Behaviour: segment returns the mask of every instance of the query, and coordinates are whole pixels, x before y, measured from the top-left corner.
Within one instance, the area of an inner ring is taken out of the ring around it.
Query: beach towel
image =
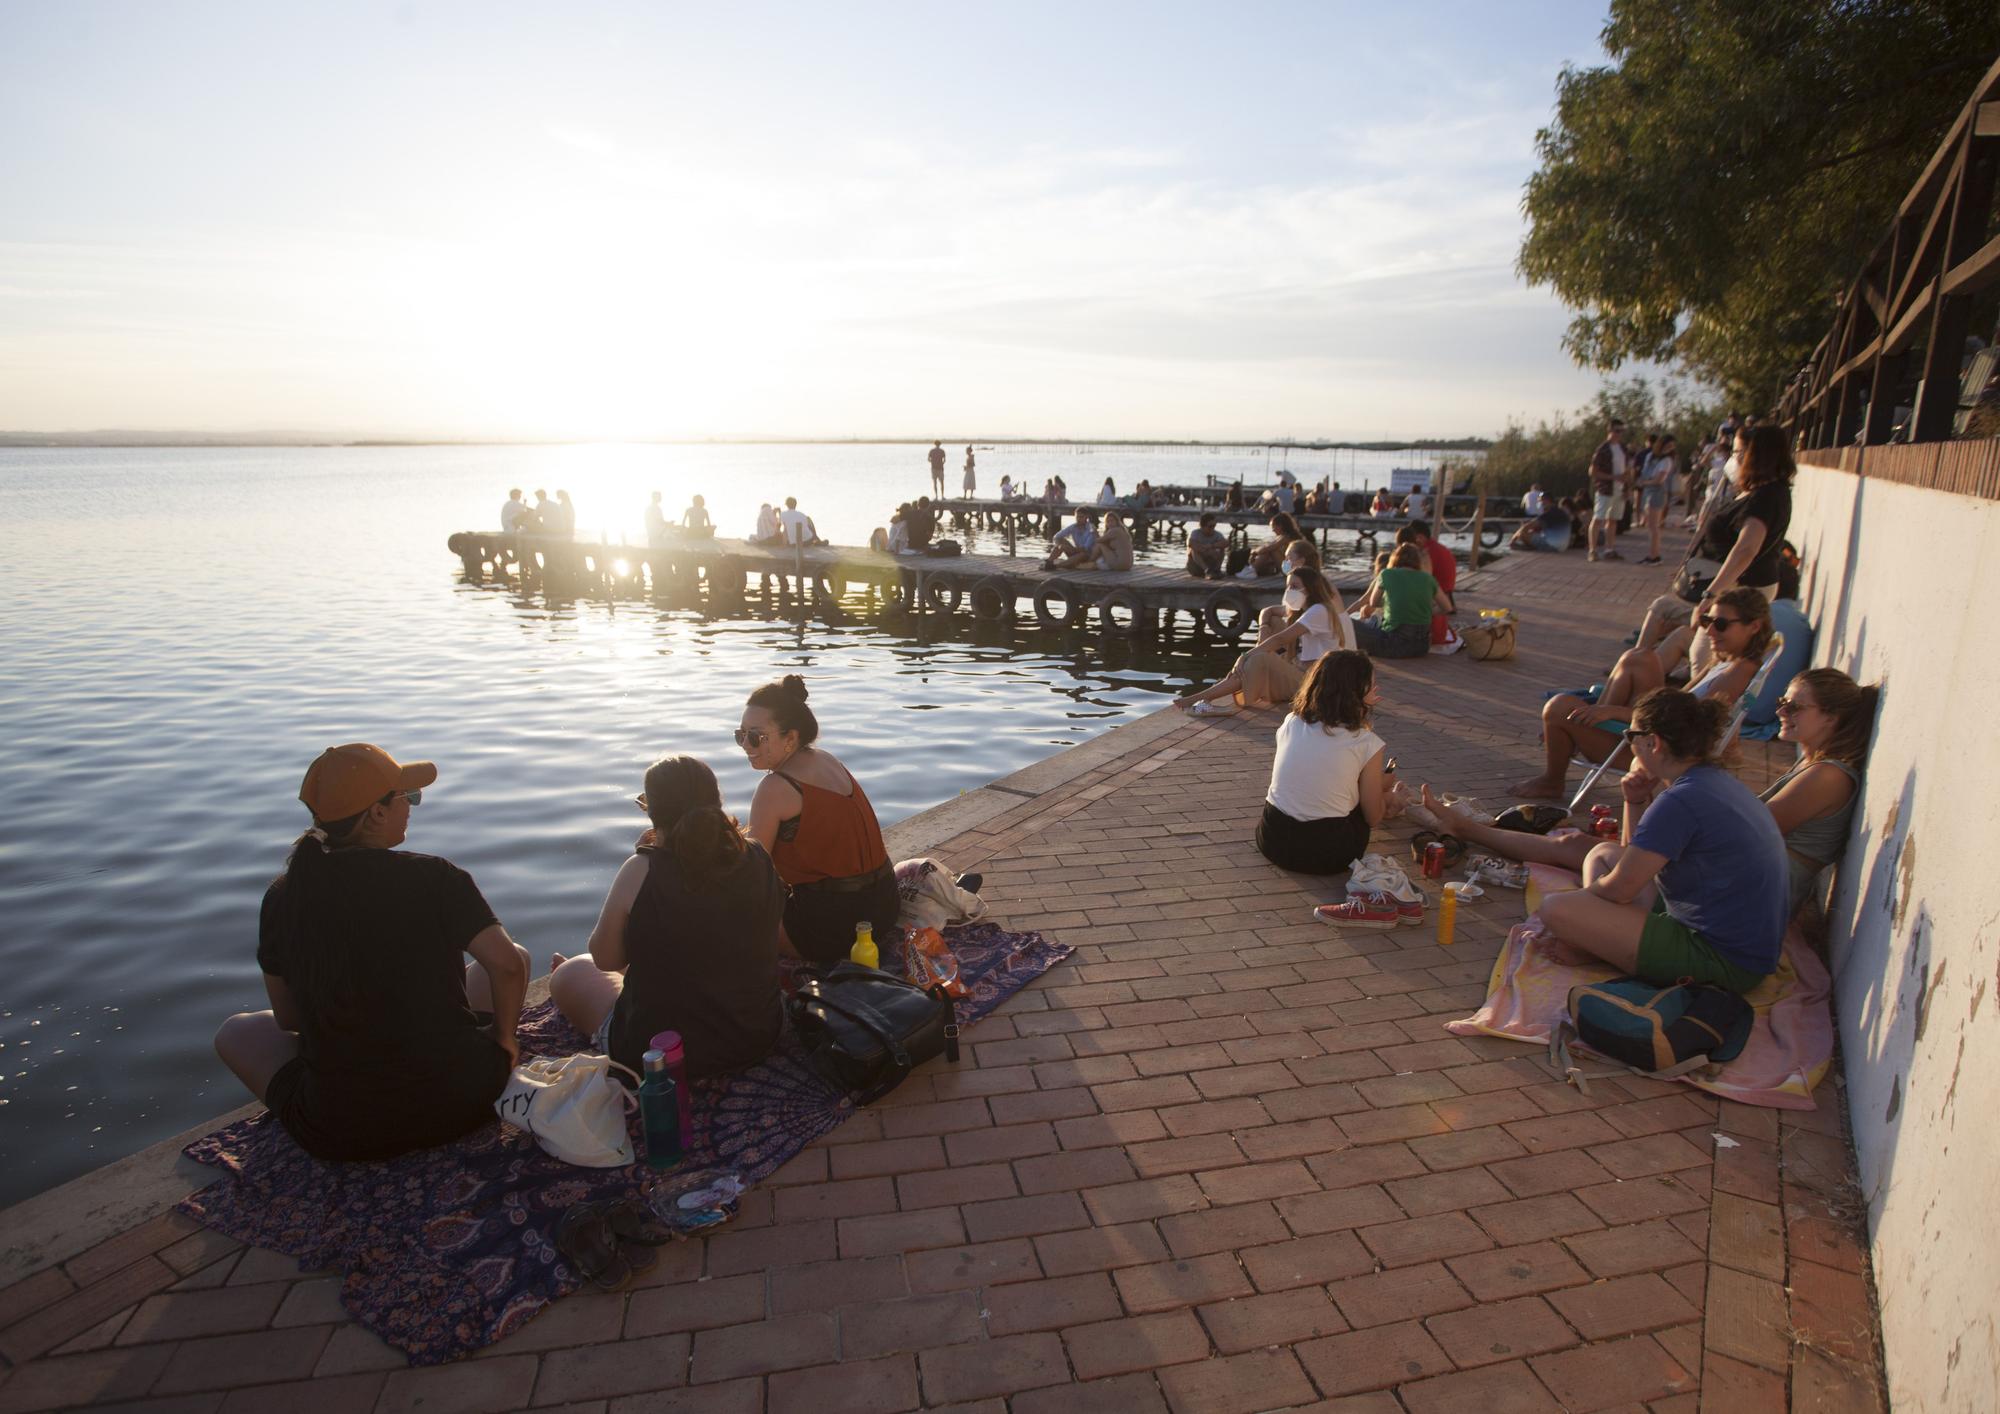
[[[342,1274],[341,1303],[356,1320],[421,1366],[458,1359],[513,1332],[581,1282],[555,1248],[554,1229],[564,1211],[580,1201],[633,1196],[647,1198],[669,1223],[687,1234],[728,1220],[740,1195],[853,1113],[854,1106],[812,1072],[788,1028],[777,1053],[745,1071],[694,1083],[694,1139],[682,1164],[660,1176],[641,1163],[619,1168],[579,1169],[545,1154],[526,1133],[495,1122],[456,1142],[378,1163],[331,1164],[308,1156],[266,1112],[229,1126],[188,1145],[186,1157],[221,1171],[218,1181],[183,1200],[178,1210],[240,1241],[298,1258],[303,1271],[331,1270]],[[1073,951],[1036,933],[1010,933],[990,922],[947,932],[970,994],[957,1004],[961,1027],[972,1024]],[[590,1044],[547,1002],[525,1010],[519,1030],[523,1059],[583,1052]],[[899,942],[883,947],[883,966],[900,970]]]
[[[1830,1065],[1833,1047],[1829,974],[1813,949],[1796,927],[1787,932],[1778,972],[1746,996],[1756,1014],[1749,1042],[1740,1057],[1716,1069],[1676,1079],[1730,1100],[1773,1108],[1814,1109],[1812,1093]],[[1543,930],[1534,912],[1542,896],[1579,887],[1580,879],[1572,871],[1534,864],[1527,893],[1530,918],[1514,926],[1494,962],[1485,1003],[1473,1015],[1445,1026],[1452,1034],[1497,1036],[1545,1047],[1556,1025],[1565,1018],[1568,990],[1577,983],[1605,980],[1622,974],[1608,966],[1570,966],[1553,963],[1542,949],[1529,945]]]

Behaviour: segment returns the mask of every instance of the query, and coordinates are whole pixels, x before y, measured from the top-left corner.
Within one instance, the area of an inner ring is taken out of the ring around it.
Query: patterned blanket
[[[694,1085],[694,1141],[684,1162],[663,1179],[641,1164],[615,1169],[579,1169],[548,1156],[523,1132],[496,1122],[459,1142],[377,1163],[329,1164],[306,1155],[266,1112],[230,1126],[188,1145],[187,1157],[224,1171],[220,1180],[182,1201],[180,1211],[245,1243],[298,1257],[302,1270],[343,1273],[342,1304],[361,1323],[421,1365],[455,1360],[502,1338],[581,1283],[553,1245],[561,1213],[580,1200],[648,1196],[677,1226],[692,1231],[728,1219],[741,1193],[853,1113],[852,1102],[832,1089],[806,1064],[788,1028],[779,1052],[745,1071]],[[970,994],[957,1005],[962,1026],[977,1020],[1073,951],[1036,933],[1016,934],[984,922],[946,931]],[[572,1054],[587,1048],[587,1041],[548,1002],[524,1011],[519,1033],[524,1056]]]

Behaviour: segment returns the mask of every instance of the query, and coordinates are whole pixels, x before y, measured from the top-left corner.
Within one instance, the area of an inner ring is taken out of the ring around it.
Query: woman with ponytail
[[[1796,912],[1825,868],[1839,859],[1848,842],[1860,779],[1874,725],[1879,688],[1857,684],[1847,674],[1831,668],[1816,668],[1797,673],[1776,705],[1782,740],[1799,744],[1799,761],[1760,795],[1784,832],[1788,858],[1790,911]]]
[[[1212,687],[1176,699],[1175,706],[1199,715],[1224,715],[1240,707],[1257,708],[1294,701],[1312,666],[1330,653],[1354,647],[1352,628],[1340,595],[1315,565],[1295,564],[1288,571],[1287,587],[1281,605],[1266,609],[1260,617],[1258,644],[1239,657],[1229,674]]]
[[[1724,703],[1661,687],[1640,698],[1627,731],[1637,763],[1624,779],[1625,810],[1620,842],[1599,845],[1585,858],[1582,889],[1546,897],[1539,912],[1548,931],[1542,943],[1556,961],[1570,965],[1599,960],[1644,980],[1664,985],[1692,979],[1747,993],[1776,970],[1789,917],[1785,842],[1770,808],[1713,759],[1730,710]]]
[[[901,903],[894,873],[874,810],[856,779],[832,754],[817,746],[818,723],[807,703],[807,687],[799,675],[786,675],[751,692],[734,738],[754,768],[768,773],[753,794],[749,835],[770,852],[780,877],[793,890],[784,912],[784,935],[793,951],[810,961],[829,964],[846,958],[854,944],[856,923],[870,921],[878,941],[888,939],[900,920]]]
[[[592,1037],[595,1048],[637,1072],[651,1036],[668,1029],[681,1034],[689,1076],[698,1077],[739,1069],[765,1057],[775,1044],[783,1021],[775,970],[785,891],[766,852],[747,839],[735,819],[724,812],[714,771],[694,756],[669,755],[649,767],[637,802],[652,822],[614,878],[584,957],[556,958],[550,994],[568,1021]]]
[[[214,1038],[219,1057],[308,1153],[329,1161],[377,1160],[448,1142],[488,1123],[518,1054],[515,1032],[528,978],[527,953],[511,940],[469,875],[441,858],[401,851],[413,808],[438,775],[430,762],[399,763],[375,745],[351,744],[324,751],[306,774],[299,793],[314,819],[263,898],[257,957],[271,1009],[230,1016]]]

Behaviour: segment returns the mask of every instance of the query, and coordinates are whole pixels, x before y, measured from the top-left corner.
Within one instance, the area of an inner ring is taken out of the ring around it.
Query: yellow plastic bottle
[[[855,923],[855,941],[850,952],[850,960],[858,965],[879,969],[879,951],[872,934],[872,923],[866,919]]]
[[[1438,910],[1437,941],[1440,946],[1451,946],[1455,940],[1455,925],[1458,902],[1458,885],[1455,881],[1444,884]]]

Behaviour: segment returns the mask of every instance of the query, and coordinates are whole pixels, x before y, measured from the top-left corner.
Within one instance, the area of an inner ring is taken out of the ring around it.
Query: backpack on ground
[[[1655,1078],[1672,1078],[1700,1068],[1735,1059],[1748,1043],[1755,1011],[1741,995],[1711,984],[1692,983],[1664,986],[1629,977],[1576,985],[1568,993],[1567,1016],[1551,1038],[1551,1058],[1583,1089],[1585,1075],[1568,1058],[1568,1042],[1571,1038],[1632,1071]]]
[[[950,1063],[958,1061],[958,1024],[953,1000],[940,986],[924,989],[888,972],[845,961],[826,969],[802,968],[799,988],[787,1001],[787,1014],[814,1070],[836,1088],[851,1095],[856,1105],[870,1104],[898,1086],[914,1067],[942,1053]]]

